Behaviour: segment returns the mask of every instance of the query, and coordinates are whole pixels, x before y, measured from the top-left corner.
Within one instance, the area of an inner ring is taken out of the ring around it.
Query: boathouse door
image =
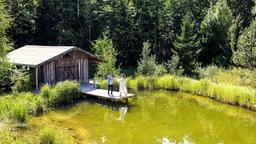
[[[78,75],[78,67],[76,61],[77,60],[69,60],[71,59],[67,60],[63,59],[63,60],[57,62],[56,65],[56,79],[58,83],[58,81],[73,80],[77,80],[77,81],[79,80]]]

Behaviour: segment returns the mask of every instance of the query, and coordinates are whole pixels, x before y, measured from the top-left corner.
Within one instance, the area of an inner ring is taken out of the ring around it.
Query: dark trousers
[[[112,95],[113,93],[113,85],[108,85],[108,95],[110,90]]]

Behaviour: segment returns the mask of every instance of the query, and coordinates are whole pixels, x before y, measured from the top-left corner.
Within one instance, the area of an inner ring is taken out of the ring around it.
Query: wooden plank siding
[[[79,82],[86,83],[90,82],[89,81],[88,74],[88,68],[89,70],[88,65],[88,59],[77,59],[78,68]]]
[[[39,82],[41,85],[44,84],[54,85],[55,84],[59,81],[70,80],[76,80],[79,82],[84,83],[88,83],[89,81],[89,76],[88,71],[89,67],[88,62],[89,64],[88,56],[80,51],[76,50],[74,50],[59,56],[54,59],[43,64],[39,67]]]
[[[39,69],[40,81],[39,83],[47,84],[51,85],[55,84],[56,81],[55,76],[55,61],[52,61],[48,62],[42,65],[42,67],[41,65]]]

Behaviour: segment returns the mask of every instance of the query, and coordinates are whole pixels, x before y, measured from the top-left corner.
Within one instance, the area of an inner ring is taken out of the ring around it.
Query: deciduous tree
[[[240,36],[238,40],[237,50],[235,50],[232,59],[233,61],[236,65],[241,66],[247,68],[255,68],[256,66],[256,20],[254,20],[252,24],[247,28],[244,31]]]

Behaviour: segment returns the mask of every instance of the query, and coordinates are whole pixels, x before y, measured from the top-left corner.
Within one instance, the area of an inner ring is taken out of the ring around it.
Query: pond
[[[77,134],[77,138],[82,143],[90,143],[94,144],[98,143],[121,144],[140,144],[144,143],[149,144],[165,144],[174,143],[178,144],[203,143],[231,143],[229,144],[239,143],[243,144],[256,143],[256,113],[245,109],[224,104],[219,103],[207,98],[176,92],[162,91],[146,91],[142,92],[137,92],[137,97],[130,100],[128,105],[90,98],[88,98],[74,105],[60,108],[41,117],[47,117],[59,122],[64,127],[74,130]]]

